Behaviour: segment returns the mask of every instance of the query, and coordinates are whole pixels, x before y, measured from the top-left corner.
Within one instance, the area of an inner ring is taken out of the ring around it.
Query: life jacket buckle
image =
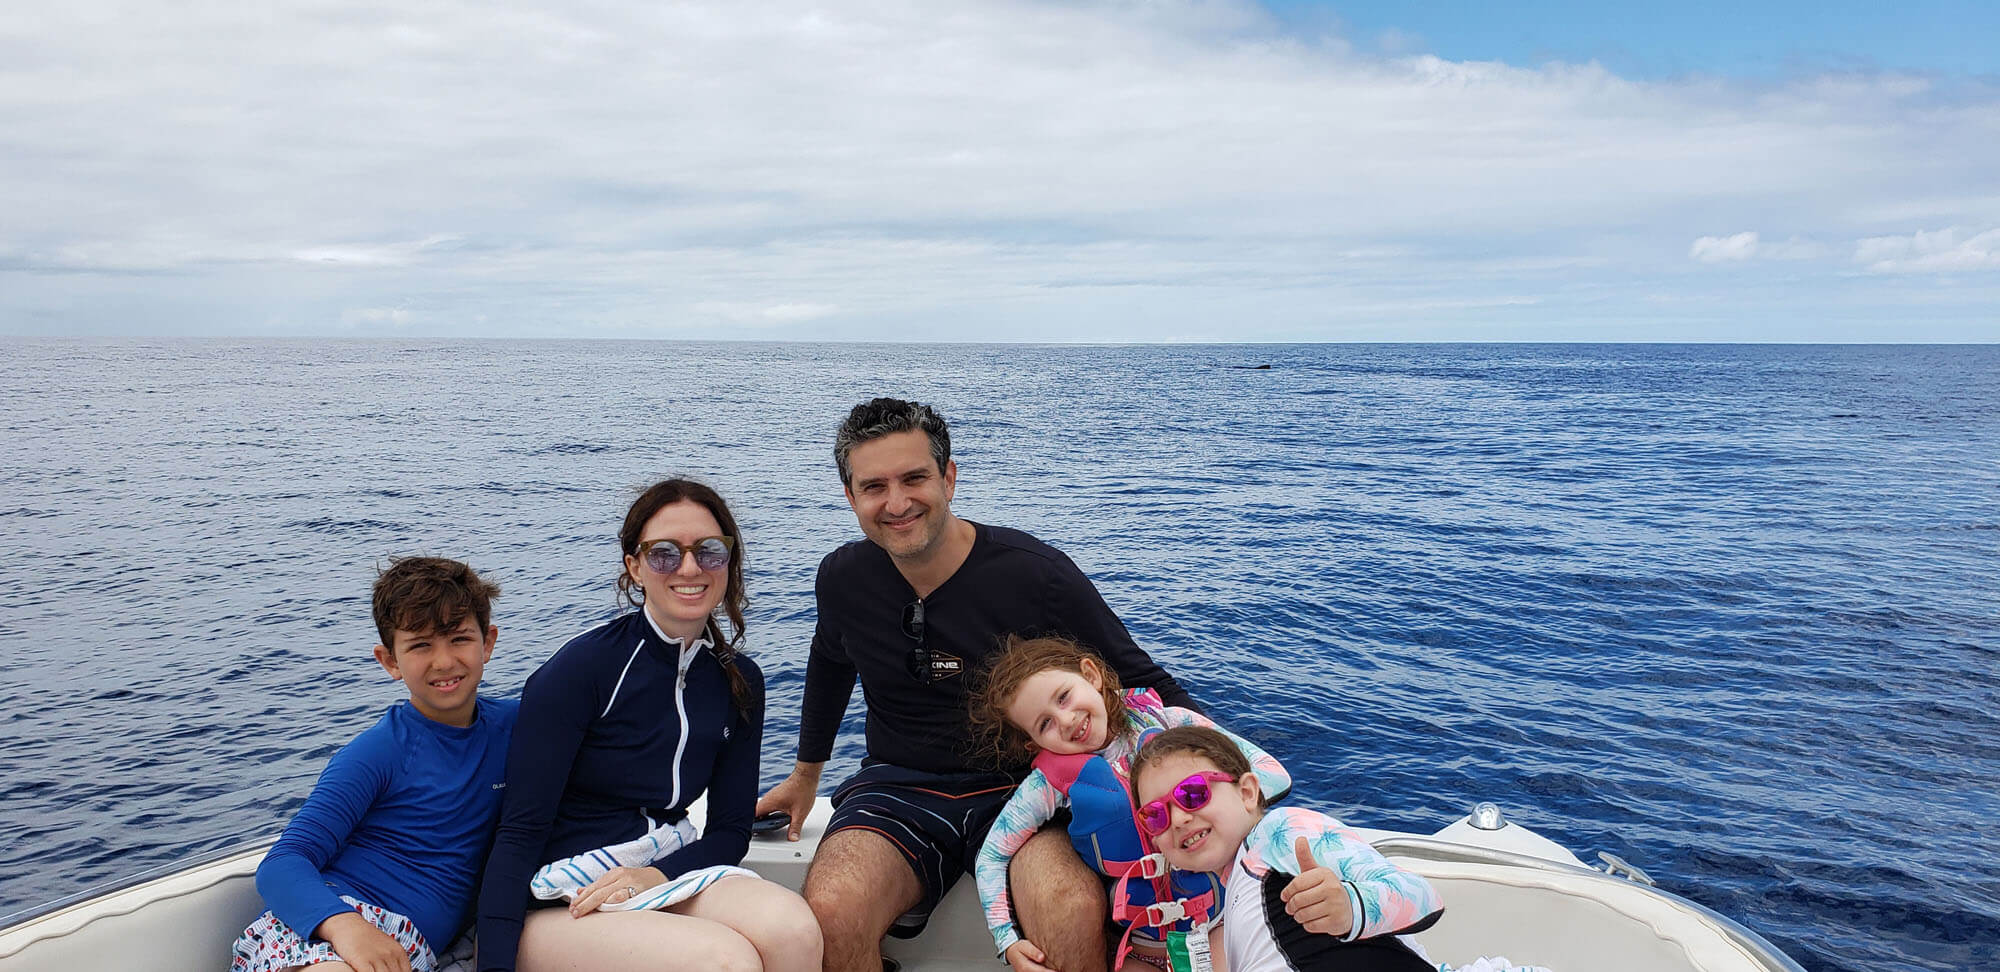
[[[1148,926],[1165,927],[1186,918],[1188,914],[1184,900],[1173,900],[1148,906],[1145,911]]]
[[[1136,876],[1149,880],[1165,877],[1171,870],[1163,854],[1158,852],[1141,856],[1136,863]]]

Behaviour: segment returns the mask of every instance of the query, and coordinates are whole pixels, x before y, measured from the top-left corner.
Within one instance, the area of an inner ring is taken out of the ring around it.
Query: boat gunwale
[[[1542,871],[1595,882],[1610,882],[1648,894],[1688,909],[1709,921],[1725,936],[1776,972],[1805,972],[1804,968],[1753,930],[1714,910],[1677,894],[1606,873],[1593,868],[1497,848],[1414,834],[1393,833],[1370,840],[1382,854],[1446,863],[1489,864]],[[275,837],[237,844],[157,865],[120,880],[106,882],[39,906],[0,917],[0,939],[22,936],[16,949],[0,953],[1,960],[46,936],[34,934],[30,926],[46,922],[53,925],[73,911],[102,909],[111,897],[209,869],[218,871],[206,880],[177,891],[175,896],[200,893],[219,883],[254,871],[220,867],[234,861],[262,857],[275,842]],[[75,928],[55,932],[60,937],[102,919],[132,913],[161,898],[156,895],[136,895],[131,909],[112,911],[97,910]],[[816,850],[816,839],[804,849]]]
[[[1566,863],[1507,850],[1424,836],[1398,834],[1371,841],[1371,845],[1386,856],[1393,855],[1438,862],[1486,863],[1536,869],[1581,878],[1624,885],[1694,911],[1713,923],[1729,939],[1778,972],[1807,972],[1804,968],[1760,934],[1725,915],[1673,892],[1613,875],[1591,867]]]
[[[13,934],[36,922],[53,919],[65,912],[88,905],[101,905],[104,899],[157,882],[162,882],[254,854],[260,859],[277,840],[272,836],[191,855],[153,866],[121,878],[110,880],[23,910],[0,916],[0,936]],[[212,881],[190,889],[187,893],[204,890],[215,883],[233,876],[234,872],[217,875]],[[100,917],[110,917],[130,912],[106,912]],[[148,898],[140,902],[140,907],[154,899]],[[0,953],[1,959],[12,953]]]

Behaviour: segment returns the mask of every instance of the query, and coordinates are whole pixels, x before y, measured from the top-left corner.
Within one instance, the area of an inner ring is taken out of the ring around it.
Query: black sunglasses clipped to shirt
[[[906,658],[906,666],[911,677],[921,683],[928,684],[936,680],[932,665],[932,657],[925,641],[925,615],[924,602],[918,598],[905,607],[902,616],[902,633],[915,642]]]

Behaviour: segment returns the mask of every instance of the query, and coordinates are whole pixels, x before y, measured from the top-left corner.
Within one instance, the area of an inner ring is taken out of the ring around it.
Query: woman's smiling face
[[[644,592],[644,608],[663,633],[687,641],[699,635],[722,600],[728,586],[729,572],[727,564],[716,570],[703,569],[693,556],[683,554],[673,572],[661,573],[635,555],[626,557],[626,569]],[[641,545],[651,541],[671,541],[686,547],[702,539],[723,534],[716,517],[705,507],[688,499],[666,505],[648,518],[640,534]]]
[[[1163,800],[1171,822],[1165,831],[1153,837],[1158,850],[1176,870],[1223,873],[1259,817],[1260,794],[1254,773],[1231,782],[1217,781],[1208,783],[1209,801],[1194,810],[1186,809],[1170,795],[1187,778],[1220,771],[1212,761],[1191,753],[1176,752],[1143,766],[1133,786],[1140,806]]]

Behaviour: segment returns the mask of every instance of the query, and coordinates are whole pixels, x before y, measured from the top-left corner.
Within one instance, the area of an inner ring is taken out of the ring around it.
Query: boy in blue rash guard
[[[490,620],[490,601],[499,591],[462,562],[413,556],[394,561],[375,582],[372,608],[382,643],[373,648],[376,660],[410,695],[332,757],[304,804],[257,869],[257,887],[269,908],[234,943],[231,972],[273,972],[302,968],[430,972],[442,950],[469,924],[480,870],[499,810],[508,745],[518,703],[480,698],[476,691],[498,635]]]

